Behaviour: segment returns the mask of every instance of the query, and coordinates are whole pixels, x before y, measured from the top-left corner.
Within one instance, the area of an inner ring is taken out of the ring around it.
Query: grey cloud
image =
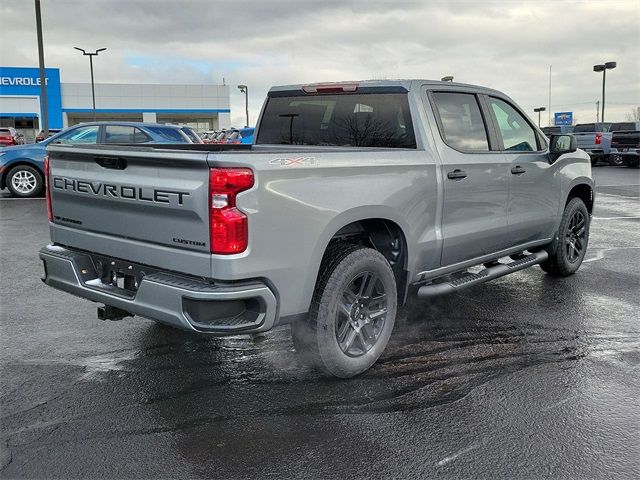
[[[88,73],[84,60],[71,49],[74,45],[109,48],[96,64],[98,81],[121,82],[220,82],[224,76],[229,84],[244,83],[250,85],[251,114],[254,121],[270,84],[373,78],[437,78],[452,73],[458,81],[482,84],[506,91],[527,110],[547,103],[549,65],[553,65],[552,110],[574,110],[581,121],[594,120],[595,102],[600,96],[600,77],[591,71],[592,64],[615,59],[620,66],[608,76],[608,119],[623,119],[626,112],[640,103],[640,69],[637,58],[640,31],[637,23],[640,7],[637,1],[561,2],[556,1],[448,2],[351,1],[260,1],[239,3],[202,1],[71,1],[43,0],[43,17],[47,64],[61,68],[64,81],[85,81]],[[2,48],[1,63],[5,65],[36,65],[37,59],[32,2],[0,1],[0,41],[14,48]],[[232,121],[242,123],[244,98],[232,89]],[[126,61],[131,57],[158,59],[157,64],[137,67]],[[212,62],[204,71],[193,66],[193,62]],[[163,62],[164,57],[183,58],[185,63]],[[230,60],[238,63],[225,67]]]

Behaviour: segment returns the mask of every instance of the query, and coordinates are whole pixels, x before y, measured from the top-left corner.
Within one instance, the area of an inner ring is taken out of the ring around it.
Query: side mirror
[[[551,135],[550,140],[549,152],[552,162],[554,162],[560,156],[567,153],[574,153],[577,149],[577,143],[576,139],[573,135],[567,134],[561,134],[557,135]]]

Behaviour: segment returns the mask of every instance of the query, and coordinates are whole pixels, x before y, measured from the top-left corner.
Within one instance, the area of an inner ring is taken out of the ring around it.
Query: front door
[[[442,218],[442,233],[443,243],[441,259],[442,266],[446,266],[498,251],[509,246],[507,235],[507,214],[509,173],[509,161],[501,151],[491,151],[487,123],[482,115],[478,97],[473,93],[446,91],[430,93],[439,131],[444,142],[440,152],[444,189],[444,202]]]
[[[509,198],[507,216],[510,242],[515,245],[552,237],[558,221],[561,186],[559,176],[555,175],[557,168],[550,164],[546,144],[521,112],[506,100],[489,96],[487,100],[490,114],[496,123],[499,149],[501,149],[509,165]]]

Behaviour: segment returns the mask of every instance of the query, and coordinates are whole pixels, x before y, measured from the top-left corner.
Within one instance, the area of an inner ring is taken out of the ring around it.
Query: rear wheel
[[[549,258],[539,266],[550,275],[565,276],[573,274],[579,269],[586,253],[589,237],[590,215],[582,199],[576,197],[571,199],[566,205],[556,238],[548,248]]]
[[[612,154],[608,156],[608,161],[610,165],[617,166],[623,166],[625,163],[623,157],[620,155]]]
[[[10,170],[7,176],[6,181],[7,187],[13,196],[17,197],[28,198],[40,195],[43,189],[44,183],[42,174],[34,167],[27,165],[18,165]]]
[[[325,257],[307,321],[292,325],[292,335],[295,348],[311,363],[325,373],[341,378],[349,378],[364,372],[376,362],[386,347],[394,326],[397,308],[397,289],[394,275],[386,258],[376,250],[360,246],[342,244],[330,248]]]

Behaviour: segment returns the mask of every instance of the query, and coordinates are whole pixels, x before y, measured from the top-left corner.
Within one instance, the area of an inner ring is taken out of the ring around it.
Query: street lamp
[[[88,52],[83,49],[78,47],[73,47],[77,50],[81,51],[85,56],[89,56],[90,61],[91,81],[92,94],[93,116],[95,122],[96,120],[95,94],[94,79],[93,68],[93,64],[92,60],[93,56],[97,56],[100,52],[106,50],[106,48],[101,48],[93,52]]]
[[[240,92],[245,94],[245,100],[246,120],[246,127],[249,127],[249,121],[248,100],[248,87],[245,85],[238,85],[237,87],[240,91]]]
[[[450,75],[449,75],[441,78],[441,81],[446,82],[453,82],[454,76]]]
[[[48,138],[49,134],[48,109],[47,99],[46,76],[43,43],[40,0],[35,0],[36,25],[37,33],[38,50],[39,60],[39,72],[41,95],[40,100],[41,122],[40,128],[43,130],[44,138]]]
[[[540,116],[541,112],[542,112],[546,111],[546,107],[537,107],[539,108],[534,108],[534,112],[538,113],[538,125],[540,128]]]
[[[601,118],[601,122],[605,121],[604,113],[605,111],[605,92],[606,74],[606,70],[616,68],[617,64],[616,62],[606,62],[606,63],[593,66],[593,72],[603,72],[602,91],[602,103]]]

